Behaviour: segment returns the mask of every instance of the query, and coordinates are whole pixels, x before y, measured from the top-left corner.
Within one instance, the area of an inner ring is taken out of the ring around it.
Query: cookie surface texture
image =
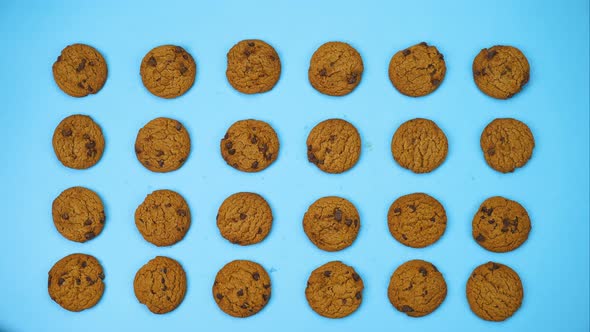
[[[340,42],[328,42],[319,47],[314,53],[311,58],[308,73],[308,77],[311,84],[316,90],[324,94],[334,96],[341,96],[349,94],[357,87],[360,82],[364,68],[362,59],[359,53],[353,47],[346,43]]]
[[[217,226],[222,236],[232,243],[242,245],[249,245],[258,243],[265,239],[271,230],[273,219],[272,211],[266,200],[258,194],[246,192],[241,192],[232,195],[225,199],[218,210],[217,219]]]
[[[488,96],[499,99],[506,99],[510,98],[522,90],[529,80],[530,74],[530,67],[527,59],[521,51],[515,47],[498,45],[487,49],[482,49],[479,54],[475,57],[472,67],[474,80],[479,89]]]
[[[70,240],[77,242],[85,242],[94,238],[102,232],[105,221],[104,205],[99,196],[92,190],[82,187],[73,187],[65,190],[52,202],[52,216],[55,227],[61,235]]]
[[[64,166],[75,169],[86,169],[95,165],[102,157],[105,146],[105,140],[100,126],[89,116],[77,114],[69,116],[64,119],[59,123],[54,132],[52,142],[54,151],[57,157]]]
[[[220,148],[221,154],[226,163],[234,168],[244,172],[259,172],[267,168],[277,159],[280,146],[278,137],[275,131],[268,123],[257,120],[250,119],[248,120],[240,120],[231,125],[220,143]]]
[[[107,79],[108,74],[108,70],[106,62],[101,53],[91,46],[83,44],[73,44],[64,48],[54,64],[52,68],[54,79],[61,90],[67,94],[74,97],[84,97],[90,94],[95,94],[102,89]]]
[[[488,124],[481,134],[480,145],[486,161],[489,166],[497,171],[504,173],[508,173],[512,172],[517,168],[523,167],[531,158],[535,145],[535,141],[532,133],[528,126],[522,122],[511,118],[500,118],[494,120]]]
[[[408,169],[415,173],[427,173],[431,172],[437,168],[445,161],[448,150],[448,143],[447,138],[443,131],[432,121],[427,119],[417,118],[403,123],[396,131],[392,139],[391,146],[392,155],[397,163],[404,168]]]
[[[134,283],[134,290],[136,297],[140,303],[144,304],[152,313],[159,314],[167,313],[177,308],[182,302],[185,296],[187,285],[187,280],[185,272],[182,266],[175,260],[167,257],[157,256],[139,269],[135,276]]]
[[[160,97],[169,99],[179,97],[188,91],[194,83],[196,75],[196,64],[192,56],[186,50],[179,46],[171,45],[163,45],[155,48],[148,52],[143,59],[140,68],[140,73],[144,86],[153,94]]]
[[[303,218],[303,227],[306,234],[312,243],[322,250],[331,251],[338,251],[348,247],[354,242],[360,229],[360,219],[358,211],[352,203],[344,198],[333,196],[328,196],[316,200],[308,209]]]
[[[413,97],[418,97],[427,95],[435,91],[440,85],[444,79],[446,71],[446,66],[443,55],[439,52],[437,48],[423,42],[400,51],[395,54],[392,58],[389,65],[389,76],[390,80],[396,89],[402,94]]]
[[[265,42],[260,40],[242,40],[232,47],[227,55],[227,63],[226,76],[230,84],[237,90],[243,93],[250,94],[267,92],[273,88],[280,78],[281,70],[281,63],[278,55],[274,48]]]
[[[190,153],[191,147],[191,142],[189,134],[185,127],[179,121],[168,118],[161,117],[152,120],[139,130],[135,143],[135,151],[138,159],[144,167],[154,172],[170,172],[178,169],[184,164]]]
[[[341,119],[329,119],[319,123],[312,129],[307,138],[307,154],[309,162],[314,164],[321,170],[328,173],[341,173],[350,169],[358,162],[361,152],[361,138],[356,128],[350,123]]]

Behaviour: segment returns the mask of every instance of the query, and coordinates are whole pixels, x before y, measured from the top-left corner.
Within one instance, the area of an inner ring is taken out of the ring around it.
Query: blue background
[[[94,1],[0,1],[1,184],[0,281],[0,331],[101,331],[222,330],[258,331],[276,328],[285,331],[408,330],[523,331],[581,331],[589,329],[589,101],[589,14],[587,1],[498,1],[481,3],[436,1],[265,1],[154,2]],[[265,310],[248,319],[233,319],[218,309],[210,293],[215,273],[232,259],[253,259],[267,268],[273,281],[273,296]],[[489,323],[471,313],[465,297],[465,283],[474,267],[490,260],[508,264],[520,274],[526,291],[522,308],[505,323]],[[393,309],[385,295],[390,275],[400,263],[414,258],[430,260],[443,272],[448,284],[448,297],[437,311],[425,318],[411,319]],[[96,307],[77,314],[61,309],[47,294],[47,272],[58,259],[75,251],[95,255],[105,267],[106,291]],[[355,267],[365,282],[364,300],[358,311],[346,318],[334,321],[317,316],[307,305],[303,291],[310,271],[330,260],[341,260]],[[483,250],[471,238],[471,220],[480,203],[491,195],[503,195],[521,202],[528,210],[534,225],[528,241],[519,249],[502,255]],[[393,199],[411,192],[426,192],[441,200],[448,213],[448,227],[440,241],[425,249],[407,248],[395,241],[387,231],[386,212]],[[341,195],[351,200],[361,213],[362,227],[354,246],[337,253],[322,252],[311,244],[301,228],[302,217],[310,203],[324,195]],[[158,248],[143,240],[134,225],[133,213],[148,192],[164,187],[178,191],[189,201],[194,223],[183,241],[169,248]],[[219,155],[219,140],[234,121],[251,117],[269,122],[280,136],[281,149],[277,162],[261,173],[245,174],[228,167]],[[532,78],[522,93],[505,102],[482,95],[472,81],[471,62],[480,49],[496,44],[516,45],[528,56]],[[235,42],[247,38],[261,38],[277,48],[283,67],[281,78],[273,91],[251,97],[232,90],[225,77],[226,53]],[[194,147],[186,164],[177,172],[158,174],[149,172],[136,161],[133,146],[138,129],[159,115],[177,118],[189,129]],[[431,118],[446,132],[450,147],[446,162],[431,174],[417,175],[399,167],[392,159],[389,146],[392,135],[401,122],[417,117]],[[217,209],[226,196],[239,191],[255,191],[267,197],[276,219],[268,239],[257,245],[240,248],[221,238],[214,222]],[[361,161],[350,171],[340,175],[324,174],[307,161],[305,142],[309,130],[320,120],[341,116],[356,125],[363,140]],[[422,41],[435,44],[445,56],[448,74],[438,91],[418,100],[403,96],[394,89],[386,76],[389,61],[394,52]],[[361,83],[351,95],[337,98],[320,95],[307,82],[308,61],[318,45],[331,40],[349,41],[362,55],[366,67]],[[187,94],[171,101],[154,97],[141,85],[139,62],[152,47],[167,43],[182,45],[197,59],[197,82]],[[51,218],[51,202],[62,190],[75,185],[87,186],[100,194],[106,206],[107,223],[101,236],[83,245],[66,240],[55,230]],[[156,255],[171,256],[184,264],[189,280],[185,301],[174,312],[159,316],[151,314],[134,296],[132,284],[136,270]],[[479,146],[480,133],[496,117],[516,117],[529,125],[537,142],[531,162],[513,174],[500,174],[487,167]],[[80,99],[67,96],[55,85],[50,68],[63,47],[74,42],[88,43],[102,52],[108,63],[110,77],[99,94]],[[103,159],[92,169],[80,171],[63,168],[52,151],[51,139],[54,128],[65,116],[78,113],[91,115],[102,127],[107,143]]]

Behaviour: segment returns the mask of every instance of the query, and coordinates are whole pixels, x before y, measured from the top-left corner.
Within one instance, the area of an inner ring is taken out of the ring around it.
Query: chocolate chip
[[[243,289],[239,289],[236,294],[238,295],[236,296],[243,296],[244,294]]]
[[[268,295],[266,294],[262,294],[262,297],[264,301],[268,301]]]
[[[492,147],[487,150],[488,155],[493,156],[495,155],[495,148]]]
[[[183,64],[182,63],[179,70],[181,74],[182,75],[188,71],[188,68]]]
[[[77,85],[78,87],[84,89],[84,84],[83,86],[82,82],[78,82]]]
[[[176,122],[175,127],[176,130],[179,131],[183,128],[182,124],[180,122]]]
[[[225,144],[226,149],[230,149],[234,146],[233,145],[232,141],[227,141]]]
[[[177,45],[174,49],[175,54],[176,53],[180,53],[184,52],[184,49],[182,47],[178,46]]]
[[[258,141],[256,136],[254,136],[256,135],[252,136],[251,140],[250,140],[252,144],[256,144],[257,142]]]
[[[61,55],[57,57],[57,60],[58,62],[62,60],[62,56]]]
[[[254,161],[251,166],[252,169],[257,169],[259,165],[258,161]]]
[[[219,300],[223,299],[223,295],[219,293],[216,294],[217,299],[219,299]]]
[[[267,289],[270,287],[270,284],[267,284],[263,285],[264,288]]]
[[[85,280],[86,278],[86,280],[89,284],[90,285],[94,284],[95,283],[92,279],[91,277],[87,276],[86,276]]]
[[[402,234],[402,238],[405,240],[407,240],[407,236],[404,234]]]
[[[240,308],[245,309],[249,308],[248,307],[248,305],[249,304],[245,303],[241,305]]]
[[[489,219],[488,222],[490,224],[494,224],[496,222],[495,219]]]
[[[432,79],[431,82],[432,85],[436,86],[440,84],[440,80],[436,79]]]
[[[92,224],[92,220],[91,219],[87,219],[84,223],[85,226],[88,226]]]
[[[496,270],[500,268],[500,265],[496,263],[492,263],[492,266],[490,267],[490,271]]]
[[[97,154],[97,150],[95,149],[91,149],[87,150],[87,153],[86,153],[88,157],[93,157]]]
[[[67,129],[63,129],[61,133],[62,133],[62,136],[67,137],[71,136],[72,134],[72,130],[68,128]]]
[[[65,279],[61,278],[59,278],[58,281],[58,286],[61,286],[65,281]]]
[[[435,222],[436,221],[435,217],[431,217],[429,220],[432,222]]]
[[[323,77],[327,76],[327,72],[325,68],[324,68],[319,71],[319,75]]]
[[[482,206],[481,212],[482,212],[488,215],[489,216],[491,215],[494,209],[493,208],[489,208],[489,209],[484,206],[483,208]]]
[[[343,297],[342,302],[343,305],[347,303],[347,299],[345,297],[344,299]]]
[[[89,142],[85,144],[85,146],[87,149],[91,149],[95,147],[96,145],[96,144],[94,140],[93,140],[89,141]]]
[[[428,46],[428,44],[427,43],[423,41],[424,42],[419,43],[420,46]]]
[[[260,277],[259,273],[258,272],[254,272],[252,275],[253,279],[256,281],[258,281]]]
[[[163,276],[161,279],[161,283],[164,284],[165,283],[165,279]]]
[[[486,55],[486,57],[489,61],[490,60],[497,54],[497,51],[493,50],[492,51],[488,51]]]
[[[159,157],[165,154],[164,153],[162,150],[161,150],[156,150],[156,156]]]
[[[185,217],[187,214],[186,210],[182,209],[177,209],[176,213],[180,216],[183,217]]]
[[[339,222],[342,220],[342,212],[339,208],[335,208],[334,211],[334,219]]]
[[[348,79],[348,81],[347,79],[348,84],[353,84],[357,82],[357,76],[359,76],[355,73],[353,73]]]
[[[402,51],[403,56],[409,56],[407,55],[411,54],[411,50],[407,49],[406,49]]]
[[[62,219],[67,220],[69,219],[69,217],[68,213],[63,213],[61,216]]]
[[[251,56],[251,51],[248,49],[247,48],[244,52],[243,51],[244,55],[248,57],[250,54]]]
[[[407,206],[411,209],[411,212],[415,212],[416,210],[416,206],[412,204]]]
[[[401,309],[401,311],[405,313],[409,312],[413,312],[414,310],[413,308],[407,305],[403,305]]]
[[[236,149],[229,149],[228,152],[229,155],[234,155],[236,151],[234,150]]]
[[[84,260],[81,264],[81,267],[84,268],[87,266],[87,262],[85,261]]]
[[[420,267],[419,269],[419,273],[423,276],[426,276],[427,275],[427,271],[424,267]]]
[[[101,216],[99,220],[99,223],[104,224],[105,220],[104,213],[104,211],[101,211]]]
[[[166,291],[168,288],[165,284],[162,288],[162,291]]]
[[[345,218],[345,223],[347,226],[351,226],[352,224],[352,220],[347,218],[346,220]]]
[[[165,267],[164,268],[163,266],[162,271],[165,275],[167,272],[167,268]]]
[[[240,213],[239,217],[241,221],[242,220],[246,219],[247,215],[244,213]]]
[[[354,273],[353,272],[352,277],[354,281],[358,281],[360,280],[360,276],[356,273]]]
[[[481,234],[480,234],[476,237],[476,241],[480,242],[484,242],[485,241],[485,237]]]
[[[97,276],[102,280],[106,279],[105,278],[105,276],[103,272],[102,272]]]
[[[84,234],[86,235],[84,235],[87,241],[88,240],[93,239],[95,237],[95,233],[91,231],[86,233]]]
[[[394,213],[397,215],[401,214],[401,209],[399,208],[394,208]]]
[[[266,154],[265,157],[266,160],[271,160],[273,155],[272,153],[268,153],[270,154]]]
[[[87,61],[86,59],[82,59],[77,68],[76,67],[76,72],[78,72],[82,71],[85,67]]]
[[[264,153],[263,154],[267,152],[268,150],[268,145],[266,143],[262,143],[264,144],[260,144],[262,145],[258,147],[260,148],[258,148],[260,152]]]
[[[159,161],[158,159],[158,163],[159,167],[163,167],[164,163],[164,160],[160,159]]]
[[[361,292],[357,292],[355,295],[355,297],[357,300],[361,300],[362,296]]]
[[[150,58],[149,58],[147,63],[149,63],[147,64],[153,67],[156,67],[157,63],[156,59],[152,56],[150,56]]]
[[[81,284],[81,280],[79,278],[75,278],[77,279],[75,280],[77,285],[80,285]]]
[[[331,271],[327,270],[329,271],[324,271],[323,275],[326,277],[330,277],[331,275]]]
[[[253,42],[248,42],[248,46],[253,47],[255,46],[255,43]]]

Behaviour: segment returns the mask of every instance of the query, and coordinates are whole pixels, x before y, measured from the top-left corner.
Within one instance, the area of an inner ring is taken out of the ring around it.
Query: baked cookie
[[[73,187],[63,191],[53,202],[52,207],[52,214],[54,225],[61,235],[70,240],[77,242],[85,242],[94,238],[100,234],[103,229],[105,221],[105,216],[103,203],[99,196],[93,191],[83,187]]]
[[[333,196],[319,198],[309,207],[303,218],[303,226],[305,233],[312,243],[322,250],[329,251],[338,251],[348,247],[354,242],[360,229],[360,219],[358,211],[352,203],[344,198]]]
[[[361,138],[356,128],[350,123],[341,119],[328,119],[317,124],[310,132],[307,139],[307,152],[308,160],[324,172],[335,174],[345,172],[354,166],[360,158],[361,148]]]
[[[472,233],[473,237],[479,245],[488,250],[495,252],[506,252],[511,251],[517,248],[527,240],[531,227],[530,219],[526,210],[517,202],[501,197],[497,196],[488,198],[482,203],[474,217],[472,223]]]
[[[281,63],[278,55],[274,48],[262,40],[242,40],[232,47],[227,55],[227,66],[226,75],[229,82],[235,89],[243,93],[250,94],[267,92],[273,88],[278,81],[281,73]]]
[[[273,128],[267,123],[262,121],[250,119],[235,122],[228,130],[220,143],[221,154],[226,163],[236,169],[246,172],[260,172],[272,164],[277,159],[280,145],[277,135]]]
[[[140,303],[145,304],[152,313],[159,314],[167,313],[177,308],[182,302],[185,296],[187,285],[187,281],[185,272],[182,266],[175,260],[168,257],[158,256],[141,267],[136,274],[134,280],[134,290],[136,297]]]
[[[107,79],[108,71],[106,62],[102,55],[93,47],[83,44],[73,44],[64,48],[52,67],[54,79],[61,90],[67,94],[74,97],[84,97],[90,94],[94,94],[101,90]]]
[[[349,315],[358,309],[362,301],[362,294],[364,287],[363,281],[353,268],[338,261],[333,261],[325,264],[314,270],[308,278],[307,285],[305,292],[308,303],[313,310],[320,315],[329,318],[341,318]]]
[[[427,119],[417,118],[403,123],[396,131],[392,139],[391,146],[393,157],[398,164],[404,168],[408,169],[415,173],[427,173],[431,172],[437,168],[445,161],[448,150],[448,143],[447,138],[443,131],[432,121]]]
[[[340,42],[328,42],[319,47],[314,53],[311,58],[308,73],[308,77],[311,84],[316,90],[324,94],[334,96],[342,96],[348,94],[354,90],[360,82],[364,68],[362,59],[359,53],[353,47],[346,43]]]
[[[139,130],[135,144],[135,151],[138,159],[144,167],[154,172],[170,172],[179,169],[184,163],[190,154],[191,146],[191,142],[189,134],[185,127],[179,121],[168,118],[161,117],[150,121],[144,127]]]
[[[225,199],[219,208],[217,216],[217,226],[221,234],[224,238],[232,243],[242,245],[249,245],[258,243],[265,239],[271,229],[273,220],[272,210],[264,198],[258,194],[246,192],[241,192],[232,195]]]
[[[142,61],[140,68],[140,73],[144,86],[153,94],[160,97],[169,99],[179,97],[188,91],[192,86],[195,80],[196,72],[196,64],[192,56],[186,50],[179,46],[171,45],[163,45],[155,48],[146,54]]]
[[[530,70],[528,60],[520,50],[511,46],[503,46],[499,45],[486,49],[482,49],[475,58],[472,65],[474,81],[480,90],[489,96],[499,99],[507,99],[519,92],[529,80]]]
[[[52,300],[53,300],[66,310],[77,312],[93,307],[98,303],[102,296],[104,291],[105,285],[103,281],[105,277],[102,266],[95,257],[89,255],[76,253],[69,255],[56,262],[48,273],[48,292]]]
[[[535,144],[533,134],[527,125],[515,119],[507,118],[498,118],[489,123],[483,131],[481,136],[480,143],[485,159],[489,166],[497,171],[504,173],[512,172],[517,168],[523,167],[531,157]]]
[[[502,321],[510,317],[520,308],[524,293],[521,281],[517,273],[509,267],[505,265],[493,262],[489,262],[479,266],[472,272],[466,286],[466,291],[467,299],[471,309],[476,315],[485,320],[492,321]]]
[[[269,276],[265,269],[259,264],[248,260],[235,260],[225,265],[217,274],[212,289],[212,295],[217,304],[220,309],[229,315],[236,317],[244,318],[254,315],[263,309],[268,302],[271,296],[271,281]]]
[[[446,71],[446,67],[443,55],[439,52],[437,48],[426,43],[422,42],[394,54],[389,64],[389,78],[396,89],[402,94],[413,97],[418,97],[427,95],[435,91],[443,81]]]
[[[157,190],[148,195],[135,211],[135,223],[137,228],[145,240],[157,246],[170,246],[182,240],[190,227],[191,223],[191,216],[189,206],[183,197],[179,194],[170,190]]]
[[[86,169],[94,165],[101,159],[105,145],[104,137],[100,126],[89,116],[77,114],[69,116],[64,119],[59,123],[54,132],[52,142],[55,154],[62,164],[67,167],[77,169]]]
[[[415,248],[422,248],[430,245],[436,242],[444,233],[446,228],[447,220],[445,209],[435,198],[423,193],[415,193],[402,196],[393,202],[388,211],[388,223],[389,231],[396,240],[407,246]]]
[[[392,305],[399,311],[411,317],[421,317],[430,314],[440,306],[446,297],[447,293],[447,286],[443,276],[434,265],[426,261],[420,260],[411,260],[399,266],[391,276],[388,291],[388,297]]]

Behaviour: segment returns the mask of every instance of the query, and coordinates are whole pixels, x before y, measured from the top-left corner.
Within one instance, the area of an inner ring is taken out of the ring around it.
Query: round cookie
[[[341,119],[328,119],[317,124],[310,132],[307,139],[307,152],[308,160],[324,172],[335,174],[345,172],[354,166],[360,158],[361,150],[361,138],[356,128],[350,123]]]
[[[143,59],[140,68],[140,73],[144,86],[153,94],[160,97],[169,99],[179,97],[188,91],[192,86],[195,80],[196,72],[196,64],[192,56],[186,50],[179,46],[171,45],[163,45],[155,48],[148,52]]]
[[[398,52],[391,58],[388,71],[391,82],[398,91],[406,96],[417,97],[428,95],[436,90],[442,82],[445,76],[446,71],[446,67],[443,55],[438,50],[435,46],[431,46],[424,42],[417,44]]]
[[[469,305],[471,309],[476,315],[485,320],[492,321],[502,321],[512,316],[521,306],[524,294],[522,283],[517,273],[509,267],[505,265],[493,262],[489,262],[479,266],[472,272],[466,286],[466,294]]]
[[[191,223],[191,216],[189,206],[183,197],[179,194],[170,190],[156,190],[148,195],[135,211],[135,223],[137,228],[145,240],[157,246],[170,246],[182,240],[190,227]]]
[[[353,268],[338,261],[331,261],[319,267],[312,272],[308,279],[305,293],[308,303],[313,310],[320,315],[329,318],[340,318],[348,316],[358,309],[362,301],[362,294],[364,287],[363,281]]]
[[[70,240],[77,242],[85,242],[94,238],[102,232],[105,221],[105,216],[103,203],[99,196],[93,191],[83,187],[73,187],[63,191],[52,203],[52,214],[54,225],[61,235]]]
[[[269,276],[265,269],[259,264],[248,260],[235,260],[225,265],[217,274],[212,289],[212,295],[219,308],[230,316],[242,318],[248,317],[256,314],[264,308],[268,302],[271,296],[271,281]]]
[[[436,310],[442,303],[446,297],[447,293],[447,286],[443,276],[434,265],[426,261],[420,260],[411,260],[399,266],[391,276],[388,291],[388,297],[392,305],[399,311],[411,317],[421,317],[429,314]]]
[[[77,169],[86,169],[94,165],[101,159],[105,145],[104,137],[100,126],[92,120],[89,116],[77,114],[69,116],[64,119],[59,123],[54,132],[52,142],[55,154],[62,164],[67,167]]]
[[[190,137],[187,130],[179,121],[168,118],[161,117],[150,121],[144,127],[139,130],[135,144],[135,151],[138,159],[144,167],[154,172],[170,172],[179,169],[184,163],[190,154],[191,146]]]
[[[480,144],[485,159],[489,166],[497,171],[504,173],[512,172],[517,168],[523,167],[531,157],[535,144],[533,134],[527,125],[515,119],[507,118],[500,118],[494,120],[488,124],[481,134]]]
[[[56,262],[48,273],[48,292],[52,300],[53,300],[66,310],[77,312],[93,307],[98,303],[102,296],[104,291],[105,285],[103,281],[105,277],[102,266],[95,257],[89,255],[77,253],[69,255]]]
[[[90,94],[95,94],[102,89],[107,79],[108,71],[106,62],[102,55],[94,48],[88,45],[82,44],[73,44],[64,48],[54,64],[52,68],[54,79],[61,90],[72,97],[84,97]]]
[[[272,46],[261,40],[242,40],[232,47],[227,55],[227,66],[226,75],[229,82],[235,89],[243,93],[250,94],[267,92],[273,88],[280,78],[281,70],[281,63],[278,54]]]
[[[437,168],[445,161],[448,150],[448,143],[447,138],[443,131],[432,121],[427,119],[417,118],[403,123],[396,131],[392,139],[391,146],[392,155],[397,163],[404,168],[408,169],[415,173],[427,173],[431,172]]]
[[[265,239],[271,229],[273,220],[272,210],[264,198],[258,194],[246,192],[240,192],[232,195],[225,199],[219,208],[216,219],[218,228],[221,234],[224,238],[232,243],[242,245],[249,245],[258,243]]]
[[[277,135],[273,128],[268,123],[258,120],[249,119],[235,122],[228,130],[220,143],[220,148],[221,154],[226,163],[236,169],[246,172],[260,172],[272,164],[277,159],[280,145]]]
[[[342,96],[348,94],[354,90],[360,82],[364,68],[362,59],[359,53],[353,47],[346,43],[340,42],[328,42],[319,47],[314,53],[311,58],[308,73],[308,77],[311,84],[316,90],[324,94],[334,96]]]
[[[445,209],[435,198],[423,193],[415,193],[402,196],[393,202],[388,211],[388,225],[391,235],[399,242],[407,246],[415,248],[422,248],[430,245],[436,242],[444,233],[446,228],[447,220]]]
[[[344,198],[333,196],[319,198],[309,207],[303,218],[303,228],[309,240],[319,248],[326,251],[338,251],[348,247],[354,242],[360,229],[360,219],[358,211],[352,203]]]
[[[158,256],[141,267],[136,274],[134,280],[134,293],[139,302],[145,305],[152,313],[159,314],[167,313],[177,308],[182,302],[185,296],[187,285],[187,281],[185,272],[182,266],[175,260],[168,257]]]
[[[503,46],[499,45],[486,49],[482,49],[479,54],[475,57],[472,67],[474,80],[479,89],[484,93],[494,98],[501,99],[507,99],[519,92],[529,80],[530,70],[528,60],[520,50],[511,46]]]
[[[527,240],[531,227],[530,219],[528,213],[518,202],[507,199],[503,197],[496,196],[486,199],[480,206],[478,211],[473,218],[472,225],[472,233],[473,237],[478,244],[489,251],[496,252],[506,252],[511,251],[517,248]]]

